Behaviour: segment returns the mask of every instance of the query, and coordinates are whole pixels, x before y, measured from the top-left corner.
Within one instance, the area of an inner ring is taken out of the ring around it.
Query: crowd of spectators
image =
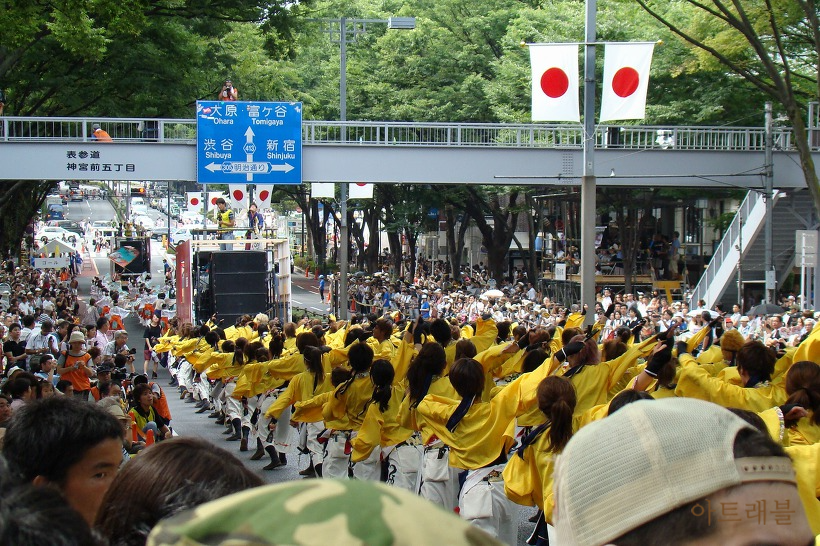
[[[820,338],[813,331],[815,316],[784,299],[783,313],[753,313],[668,302],[658,294],[619,294],[603,289],[593,310],[551,300],[523,275],[496,283],[481,268],[459,283],[421,274],[409,284],[390,283],[384,275],[354,277],[350,285],[357,312],[350,321],[304,319],[289,324],[257,313],[225,328],[217,318],[197,326],[163,313],[167,300],[140,283],[111,290],[95,279],[88,303],[67,282],[28,268],[3,269],[4,378],[0,400],[0,486],[0,543],[43,544],[59,536],[81,544],[145,544],[150,533],[155,544],[186,544],[204,512],[195,509],[208,502],[210,515],[221,513],[223,495],[236,516],[211,520],[211,539],[266,543],[288,526],[241,522],[234,503],[259,510],[266,495],[259,478],[234,455],[201,440],[174,437],[167,393],[157,382],[158,365],[167,366],[180,397],[224,427],[225,436],[253,459],[270,458],[266,471],[289,464],[287,446],[296,445],[309,461],[302,476],[361,480],[365,497],[384,495],[378,481],[427,499],[412,512],[418,518],[435,503],[450,512],[448,524],[464,533],[464,542],[513,543],[518,539],[515,503],[539,508],[533,543],[544,540],[553,524],[561,542],[583,544],[645,544],[657,517],[699,537],[722,537],[725,525],[704,526],[694,508],[710,501],[750,502],[751,497],[788,508],[789,538],[797,546],[820,532],[819,478],[816,469],[820,399]],[[657,484],[663,472],[674,473],[676,495],[659,496],[652,502],[600,503],[583,495],[591,479],[612,499],[637,498],[634,484]],[[335,521],[350,508],[336,503],[333,508],[292,516],[290,523]],[[121,328],[124,314],[150,308],[141,338]],[[784,535],[747,517],[740,526],[784,544]],[[671,462],[683,452],[688,463],[719,477],[701,480]],[[656,461],[635,468],[635,461],[647,452],[669,456],[667,466]],[[636,472],[627,484],[607,477],[612,468]],[[41,523],[72,520],[44,538]],[[360,542],[385,543],[370,529]],[[754,461],[767,465],[766,475],[755,475]],[[289,511],[282,499],[271,519]],[[35,519],[14,518],[22,510],[34,511]],[[664,428],[689,414],[690,423]]]

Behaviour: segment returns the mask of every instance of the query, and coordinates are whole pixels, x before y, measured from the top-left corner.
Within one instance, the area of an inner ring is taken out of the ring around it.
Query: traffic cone
[[[146,446],[148,446],[153,445],[155,441],[154,434],[153,430],[149,429],[146,433]]]

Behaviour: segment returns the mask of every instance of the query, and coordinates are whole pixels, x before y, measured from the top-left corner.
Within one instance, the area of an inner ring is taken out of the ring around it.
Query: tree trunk
[[[394,272],[393,280],[402,277],[402,272],[401,270],[402,264],[401,238],[399,233],[395,231],[387,233],[388,241]]]
[[[418,236],[414,227],[409,226],[404,229],[408,245],[410,261],[409,275],[407,275],[410,280],[414,279],[416,274],[417,260],[417,238]]]
[[[469,222],[465,214],[464,220],[459,224],[457,232],[455,227],[457,220],[454,207],[448,204],[445,210],[445,224],[447,253],[451,271],[450,272],[452,280],[461,280],[461,270],[464,242],[467,230],[469,226]]]

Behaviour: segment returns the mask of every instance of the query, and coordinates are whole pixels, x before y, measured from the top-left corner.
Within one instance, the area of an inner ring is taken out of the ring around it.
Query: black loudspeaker
[[[267,254],[263,251],[242,250],[244,251],[231,251],[213,252],[210,261],[210,285],[214,310],[225,325],[232,325],[237,318],[244,314],[254,315],[267,310],[270,306],[270,298],[268,285]]]

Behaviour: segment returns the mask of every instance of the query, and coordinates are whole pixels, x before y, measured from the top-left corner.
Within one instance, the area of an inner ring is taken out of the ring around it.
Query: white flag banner
[[[187,202],[187,211],[201,211],[204,205],[203,197],[202,192],[186,192]]]
[[[260,211],[266,210],[271,208],[271,199],[274,188],[274,185],[256,185],[255,201],[258,209]]]
[[[578,45],[554,44],[539,44],[529,46],[532,76],[532,121],[580,121],[579,92]]]
[[[208,209],[211,210],[217,208],[216,202],[218,198],[225,198],[224,192],[208,192]]]
[[[316,199],[323,198],[327,198],[331,199],[335,198],[335,183],[311,183],[311,198]]]
[[[361,183],[349,183],[348,199],[373,199],[373,184]]]
[[[229,199],[230,207],[234,210],[247,210],[249,207],[248,198],[249,200],[247,184],[241,184],[233,185],[229,185]]]
[[[646,99],[651,63],[655,43],[625,43],[623,44],[606,44],[605,49],[604,72],[600,118],[599,122],[633,119],[641,119],[645,118]]]

